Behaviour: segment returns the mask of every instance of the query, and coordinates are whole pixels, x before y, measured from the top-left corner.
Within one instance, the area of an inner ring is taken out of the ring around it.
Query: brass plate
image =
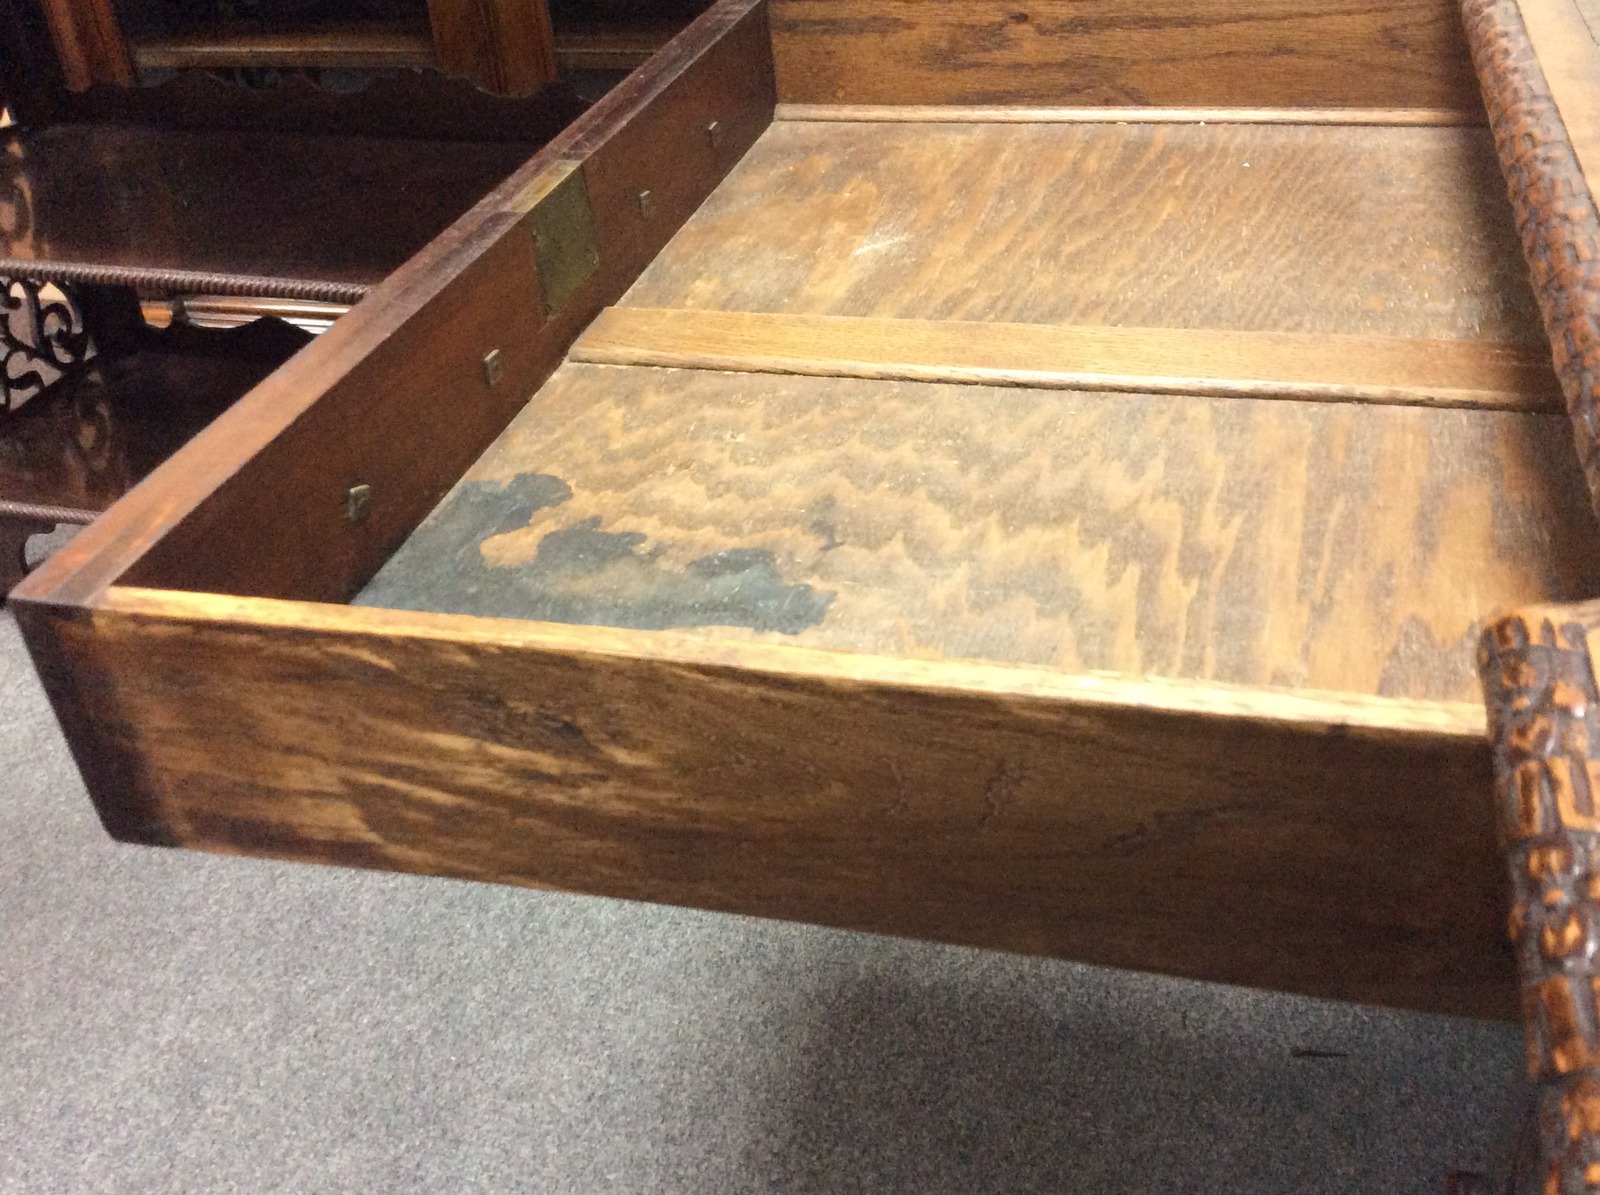
[[[577,163],[567,163],[558,168],[564,175],[549,183],[548,188],[528,210],[527,221],[535,241],[537,265],[543,293],[545,314],[550,317],[559,312],[596,272],[599,262],[597,237],[583,170]]]

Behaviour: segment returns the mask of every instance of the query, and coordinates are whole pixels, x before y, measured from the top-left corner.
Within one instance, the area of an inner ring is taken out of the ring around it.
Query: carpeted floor
[[[0,615],[0,1193],[649,1192],[1440,1192],[1448,1169],[1493,1166],[1508,1152],[1519,1089],[1520,1033],[1515,1027],[1399,1014],[891,939],[593,899],[113,845],[100,831],[8,616]]]

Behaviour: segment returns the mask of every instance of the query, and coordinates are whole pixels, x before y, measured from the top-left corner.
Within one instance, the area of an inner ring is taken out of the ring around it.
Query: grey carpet
[[[115,845],[101,833],[8,616],[0,616],[0,1193],[18,1192],[1096,1192],[1433,1192],[1448,1169],[1485,1167],[1508,1153],[1519,1086],[1520,1033],[1514,1027],[1400,1014],[976,951],[610,901]]]

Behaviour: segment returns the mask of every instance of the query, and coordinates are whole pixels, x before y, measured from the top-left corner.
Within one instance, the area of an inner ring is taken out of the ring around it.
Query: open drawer
[[[1600,595],[1600,544],[1458,13],[1448,0],[1035,4],[724,0],[23,584],[14,605],[107,829],[131,840],[536,885],[802,920],[1451,1013],[1517,1015],[1474,651],[1497,609]]]

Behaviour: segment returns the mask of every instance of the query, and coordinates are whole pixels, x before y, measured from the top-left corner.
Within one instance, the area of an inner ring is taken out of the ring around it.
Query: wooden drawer
[[[1444,1012],[1513,1017],[1517,1001],[1473,652],[1495,611],[1600,594],[1600,545],[1458,15],[1447,1],[1099,5],[723,0],[28,580],[12,600],[107,829],[125,840],[537,885],[795,919]]]

